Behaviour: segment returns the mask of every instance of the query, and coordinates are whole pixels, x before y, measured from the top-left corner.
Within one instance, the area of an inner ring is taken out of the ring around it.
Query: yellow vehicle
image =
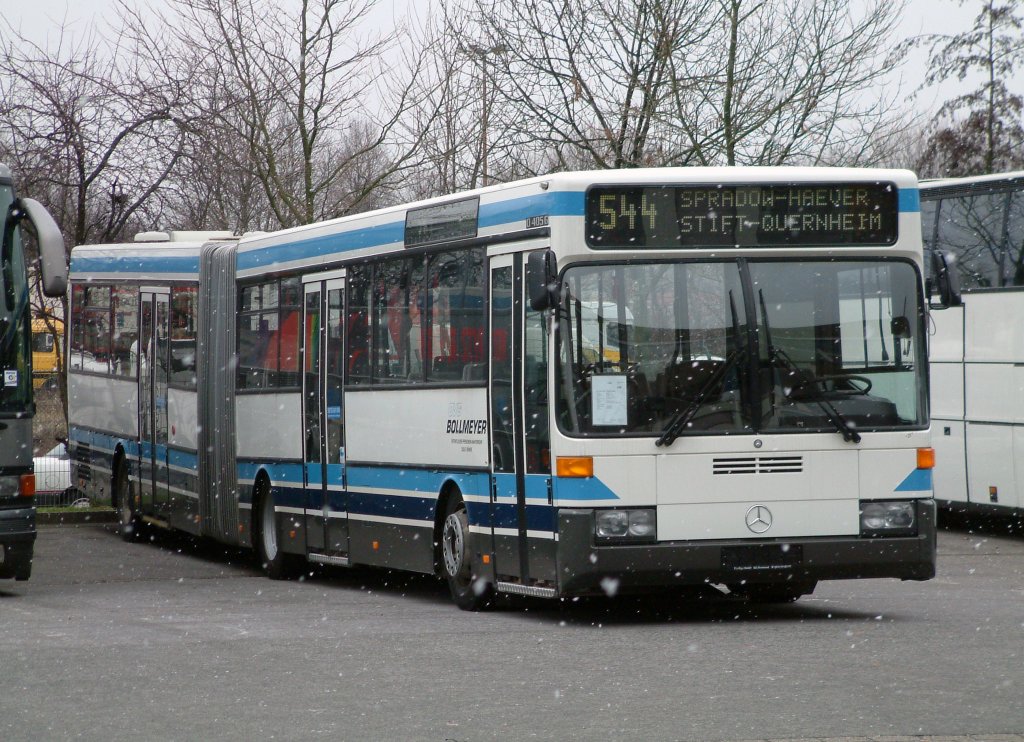
[[[49,382],[55,381],[59,368],[59,355],[63,346],[64,326],[63,321],[55,318],[38,318],[32,320],[32,363],[33,389],[39,389]]]

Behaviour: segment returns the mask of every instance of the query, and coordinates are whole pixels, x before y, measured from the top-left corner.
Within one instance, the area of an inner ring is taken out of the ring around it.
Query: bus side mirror
[[[64,240],[59,228],[52,216],[38,201],[28,198],[19,199],[19,206],[33,226],[38,244],[43,293],[50,298],[64,295],[67,289],[68,271]]]
[[[962,300],[958,275],[953,264],[955,258],[950,254],[943,253],[935,249],[931,254],[932,272],[934,288],[938,291],[940,300],[936,308],[946,308],[962,306]],[[932,286],[928,285],[929,294]]]
[[[554,253],[550,250],[541,250],[530,253],[527,258],[527,272],[526,276],[529,300],[531,308],[536,311],[542,311],[557,306],[559,302],[559,290],[557,270],[557,263]]]

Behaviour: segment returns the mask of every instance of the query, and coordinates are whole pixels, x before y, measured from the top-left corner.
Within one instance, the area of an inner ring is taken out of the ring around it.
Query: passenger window
[[[957,257],[957,264],[962,288],[991,288],[1012,285],[1014,269],[1006,253],[1004,241],[1005,209],[1008,194],[987,194],[944,199],[942,204],[936,247],[941,250],[954,252]]]

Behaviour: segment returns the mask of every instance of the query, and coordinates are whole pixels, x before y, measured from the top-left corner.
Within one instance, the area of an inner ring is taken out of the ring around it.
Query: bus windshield
[[[679,435],[773,432],[841,432],[848,440],[859,439],[856,431],[925,426],[926,415],[918,274],[912,264],[900,261],[811,260],[791,261],[654,262],[570,267],[565,273],[563,302],[559,325],[559,424],[566,433],[581,435],[657,435],[661,446]]]
[[[5,260],[0,276],[0,350],[0,367],[3,371],[3,377],[0,381],[0,412],[15,413],[24,411],[30,403],[31,378],[29,371],[29,336],[26,319],[28,315],[28,292],[26,271],[22,246],[18,229],[3,229],[3,239],[9,243],[4,245],[3,254],[11,259]],[[7,215],[12,201],[12,187],[0,184],[0,213]]]

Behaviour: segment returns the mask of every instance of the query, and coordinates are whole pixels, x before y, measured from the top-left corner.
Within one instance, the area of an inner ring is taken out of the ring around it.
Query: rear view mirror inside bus
[[[536,311],[542,311],[557,305],[559,297],[556,259],[554,253],[550,250],[543,250],[530,253],[527,262],[527,282],[530,304],[531,308]]]

